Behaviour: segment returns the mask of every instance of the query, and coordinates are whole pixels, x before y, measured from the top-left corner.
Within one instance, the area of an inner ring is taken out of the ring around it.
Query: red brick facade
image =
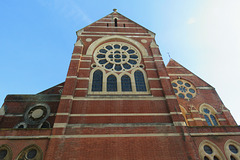
[[[29,159],[42,159],[51,160],[55,159],[104,160],[136,160],[142,159],[169,160],[232,159],[240,159],[240,130],[229,111],[223,104],[214,88],[175,61],[171,59],[166,67],[155,40],[155,34],[117,12],[113,12],[105,17],[78,31],[77,32],[77,41],[74,48],[69,68],[65,82],[35,95],[8,95],[1,109],[0,122],[0,155],[6,158],[17,159],[23,155]],[[122,81],[125,74],[131,81]],[[124,85],[131,86],[131,89],[127,88],[128,92],[124,91]],[[106,45],[114,47],[108,50]],[[111,75],[117,79],[110,80]],[[237,150],[231,150],[233,145]],[[97,71],[102,74],[97,76]],[[94,83],[98,84],[95,89]],[[205,146],[210,147],[208,151]]]

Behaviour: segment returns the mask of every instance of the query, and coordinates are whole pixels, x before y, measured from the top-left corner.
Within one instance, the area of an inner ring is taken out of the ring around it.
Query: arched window
[[[114,19],[115,25],[116,28],[118,26],[117,22],[117,18]]]
[[[200,106],[200,112],[203,114],[206,121],[209,127],[210,126],[218,126],[219,124],[217,121],[216,117],[215,116],[216,112],[214,108],[209,105],[205,104],[204,104]]]
[[[115,76],[113,75],[109,75],[107,79],[107,91],[117,91],[117,80]]]
[[[19,154],[17,158],[17,160],[27,159],[30,160],[32,159],[37,160],[42,160],[43,158],[42,150],[40,149],[41,148],[35,145],[31,145],[27,147],[22,150]]]
[[[102,87],[103,75],[102,71],[98,70],[96,70],[93,74],[92,89],[92,91],[102,91]]]
[[[122,91],[132,91],[131,80],[129,76],[127,75],[123,75],[121,78],[121,83]]]
[[[0,158],[1,160],[5,160],[12,159],[12,152],[10,148],[6,145],[1,145],[0,148]]]
[[[239,143],[235,141],[230,139],[230,140],[227,141],[224,146],[225,153],[229,160],[240,160],[240,143]]]
[[[199,146],[199,155],[201,160],[225,160],[225,156],[224,155],[218,147],[218,146],[211,142],[207,140],[205,140],[201,142]]]
[[[143,73],[140,71],[138,70],[134,72],[134,75],[136,87],[136,91],[146,91],[146,87]]]

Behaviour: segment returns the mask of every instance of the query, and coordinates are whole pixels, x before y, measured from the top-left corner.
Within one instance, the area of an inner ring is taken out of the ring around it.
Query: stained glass
[[[108,75],[107,82],[107,91],[117,91],[117,80],[115,76],[114,75],[110,75],[109,77]]]
[[[229,147],[230,151],[236,154],[238,153],[238,149],[233,145],[229,145]]]
[[[218,124],[214,116],[212,115],[210,115],[210,117],[215,127],[216,126],[218,125]]]
[[[211,148],[207,145],[204,145],[204,151],[209,154],[212,154],[213,152]]]
[[[205,118],[208,125],[208,126],[212,126],[212,124],[208,116],[206,115],[204,115]]]
[[[122,91],[132,91],[131,80],[129,76],[127,75],[123,75],[121,78],[121,83]]]
[[[146,87],[144,77],[142,72],[140,71],[135,71],[134,75],[135,79],[136,89],[138,91],[146,91]]]
[[[102,87],[103,75],[102,71],[98,70],[96,70],[93,75],[92,87],[92,91],[102,91]]]

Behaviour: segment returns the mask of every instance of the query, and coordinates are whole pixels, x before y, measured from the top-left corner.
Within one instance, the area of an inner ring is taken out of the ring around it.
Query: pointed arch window
[[[92,91],[102,91],[102,87],[103,75],[102,71],[98,70],[96,70],[93,74],[92,89]]]
[[[109,75],[107,79],[107,91],[117,91],[117,78],[113,75]]]
[[[228,159],[233,160],[240,160],[240,143],[237,142],[233,140],[229,139],[225,144],[224,147],[225,153],[228,158]]]
[[[147,90],[146,87],[143,73],[140,71],[138,70],[134,72],[135,83],[136,87],[136,91],[146,91]]]
[[[219,124],[215,116],[216,112],[211,106],[204,104],[206,105],[201,106],[200,112],[202,113],[209,127],[210,126],[218,126]]]
[[[205,160],[226,160],[224,155],[220,149],[219,150],[218,146],[211,142],[207,140],[205,140],[201,142],[199,146],[199,151],[200,159]]]
[[[117,22],[117,18],[114,19],[115,27],[119,26],[118,25]]]
[[[35,160],[42,160],[43,158],[43,156],[42,151],[40,147],[34,144],[32,145],[31,145],[23,149],[19,154],[17,158],[17,160],[22,160],[22,159],[26,160],[24,159],[30,160],[34,159]]]
[[[132,91],[131,80],[129,76],[127,75],[123,75],[121,78],[121,83],[122,91]]]

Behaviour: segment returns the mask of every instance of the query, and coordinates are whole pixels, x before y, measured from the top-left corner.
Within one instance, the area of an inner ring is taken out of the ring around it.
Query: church
[[[6,160],[138,160],[240,160],[240,128],[236,123],[229,110],[223,103],[214,88],[209,84],[173,59],[165,66],[153,32],[119,13],[115,8],[112,13],[76,32],[77,40],[74,46],[69,67],[65,81],[39,93],[30,95],[7,95],[0,110],[0,160]]]

